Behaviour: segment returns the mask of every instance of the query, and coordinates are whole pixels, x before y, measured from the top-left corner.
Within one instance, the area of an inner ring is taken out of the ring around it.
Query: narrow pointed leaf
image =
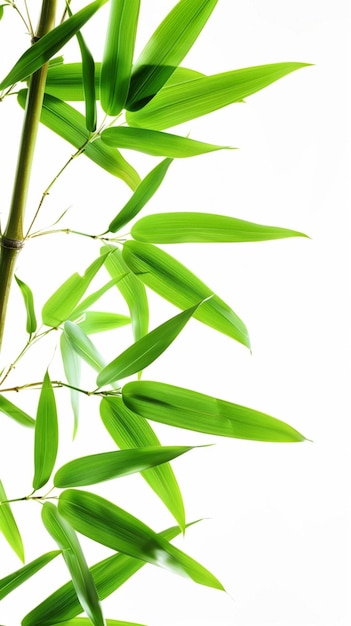
[[[130,81],[136,33],[140,4],[140,0],[111,0],[110,5],[110,13],[101,70],[100,93],[101,106],[108,115],[114,116],[118,115],[124,106],[128,93]]]
[[[61,550],[68,569],[72,577],[72,581],[80,603],[87,614],[91,623],[95,626],[106,626],[94,581],[85,559],[83,552],[75,532],[68,522],[62,518],[57,509],[51,502],[45,502],[42,509],[42,519],[45,527],[56,542]]]
[[[16,281],[21,291],[24,300],[26,311],[27,316],[26,323],[26,331],[31,335],[37,329],[37,324],[34,307],[33,293],[32,292],[28,285],[21,280],[15,275]]]
[[[60,50],[82,27],[94,14],[97,10],[105,4],[108,0],[95,0],[64,22],[42,37],[28,49],[24,53],[0,84],[0,89],[4,89],[15,83],[25,79],[37,70]]]
[[[289,229],[258,224],[226,216],[202,213],[182,212],[149,215],[140,219],[131,229],[132,236],[139,241],[151,243],[167,243],[204,242],[208,243],[215,242],[254,242],[301,236],[306,237],[303,233]]]
[[[165,252],[150,244],[133,241],[128,241],[124,244],[123,253],[123,258],[129,268],[138,275],[145,284],[171,303],[180,308],[185,309],[208,297],[214,296],[205,302],[193,315],[196,319],[227,335],[249,348],[249,339],[247,329],[241,320],[224,301],[220,299],[217,295],[189,270],[179,262]]]
[[[87,334],[92,334],[112,330],[123,326],[129,324],[131,320],[128,316],[107,312],[92,311],[84,313],[84,319],[78,323],[79,327]]]
[[[68,340],[78,355],[82,358],[94,369],[99,371],[104,368],[105,362],[94,345],[84,332],[78,325],[66,320],[64,324],[64,332]]]
[[[53,96],[46,94],[44,98],[40,121],[51,130],[67,141],[77,149],[83,149],[83,153],[91,160],[111,174],[122,180],[133,190],[136,188],[140,181],[140,177],[132,166],[125,160],[117,149],[111,148],[102,142],[100,138],[93,139],[95,141],[89,143],[91,136],[90,132],[86,128],[85,117],[75,109],[64,102]],[[27,90],[20,90],[17,97],[19,104],[25,108]]]
[[[8,498],[5,491],[1,479],[0,482],[0,530],[8,543],[23,563],[24,561],[24,551],[22,539],[9,503],[7,502]]]
[[[79,408],[80,392],[76,389],[80,387],[81,364],[81,360],[65,333],[62,333],[60,339],[60,347],[63,365],[68,384],[75,388],[70,388],[70,396],[74,419],[73,438],[75,437],[77,432],[79,419]]]
[[[206,569],[190,557],[172,545],[139,520],[116,505],[92,493],[76,490],[65,490],[59,497],[59,511],[77,531],[104,545],[118,551],[162,567],[169,569],[174,572],[188,577],[200,584],[223,590],[221,583]]]
[[[147,446],[161,446],[159,440],[148,422],[128,409],[120,397],[104,397],[100,404],[100,413],[103,424],[118,447],[122,449],[128,449],[137,447],[141,448]],[[184,505],[181,492],[170,463],[166,463],[141,472],[141,475],[165,505],[173,516],[184,533],[185,527],[185,516]]]
[[[231,71],[201,78],[184,83],[167,87],[161,90],[149,104],[139,111],[127,113],[127,121],[130,126],[160,130],[171,127],[209,113],[228,105],[240,101],[294,71],[309,65],[302,63],[287,62],[253,67]]]
[[[302,435],[289,425],[264,413],[190,390],[161,383],[148,381],[129,382],[123,389],[123,400],[128,408],[144,418],[181,428],[214,435],[259,441],[276,442],[299,442],[305,439]]]
[[[55,551],[47,552],[18,570],[0,580],[0,600],[1,600],[31,577],[48,563],[61,553],[60,549]]]
[[[88,296],[77,305],[72,312],[69,317],[70,321],[75,321],[79,319],[86,311],[86,309],[93,305],[96,302],[108,291],[114,286],[128,274],[130,274],[128,267],[126,273],[119,276],[111,280],[100,288]]]
[[[100,372],[97,378],[97,385],[100,387],[136,373],[142,370],[157,359],[169,346],[175,339],[193,315],[201,303],[197,303],[196,305],[171,318],[140,339],[129,347],[115,359],[103,368]]]
[[[34,457],[34,468],[33,489],[37,490],[46,484],[49,480],[55,464],[58,446],[58,425],[56,405],[54,393],[48,373],[46,372],[43,382],[38,404],[35,428]]]
[[[205,25],[217,3],[217,0],[180,0],[157,28],[141,53],[133,67],[132,78],[126,107],[130,110],[135,110],[144,106],[160,89],[166,82],[191,48]]]
[[[0,394],[0,413],[2,413],[18,422],[20,424],[29,427],[35,427],[35,420],[31,417],[25,412],[23,410],[16,406],[6,398]]]
[[[130,199],[117,215],[111,222],[108,229],[111,232],[116,232],[136,216],[153,196],[160,186],[165,176],[172,161],[172,159],[165,159],[149,172],[137,187]]]

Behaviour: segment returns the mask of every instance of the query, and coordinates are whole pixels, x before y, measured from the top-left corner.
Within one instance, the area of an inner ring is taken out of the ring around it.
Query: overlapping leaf
[[[24,551],[22,539],[14,517],[4,488],[1,479],[0,482],[0,530],[8,543],[20,559],[24,563]]]
[[[130,323],[130,317],[123,315],[114,313],[106,312],[91,311],[84,314],[84,319],[78,323],[79,327],[87,334],[92,334],[107,331],[121,327]]]
[[[60,347],[63,365],[68,384],[71,385],[70,394],[71,404],[73,412],[74,418],[73,438],[75,437],[77,432],[79,419],[79,407],[80,393],[78,389],[80,386],[81,364],[81,360],[65,333],[63,332],[60,338]]]
[[[43,382],[38,404],[35,428],[34,455],[34,466],[33,489],[36,490],[45,485],[49,479],[53,470],[56,459],[58,444],[58,423],[56,405],[54,393],[48,372],[46,372]]]
[[[69,316],[70,321],[78,321],[83,316],[81,315],[86,313],[86,309],[93,305],[97,301],[114,286],[116,286],[119,281],[123,279],[126,274],[130,273],[127,267],[126,273],[116,277],[88,296],[77,305]],[[113,248],[109,249],[113,251]]]
[[[31,577],[53,559],[61,553],[60,549],[55,551],[51,551],[44,554],[32,561],[23,567],[0,580],[0,600],[1,600],[19,586]]]
[[[20,424],[29,427],[34,427],[36,421],[31,417],[24,411],[15,405],[6,398],[0,394],[0,412],[15,420]]]
[[[64,324],[64,332],[71,345],[78,355],[82,358],[95,370],[99,371],[105,366],[105,361],[89,338],[79,326],[67,320]]]
[[[26,330],[30,336],[36,330],[37,324],[34,307],[33,293],[32,292],[28,285],[21,280],[15,275],[15,279],[21,291],[24,300],[26,311],[27,318],[26,319]]]

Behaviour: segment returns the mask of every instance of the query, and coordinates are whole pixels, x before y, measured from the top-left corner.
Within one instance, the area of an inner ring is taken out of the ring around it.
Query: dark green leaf
[[[4,6],[7,6],[5,5],[0,5],[0,20],[2,19],[4,10]]]
[[[78,325],[66,320],[64,324],[64,332],[68,340],[78,355],[82,358],[95,370],[99,371],[105,366],[105,362],[94,345],[84,332]]]
[[[146,381],[129,382],[123,389],[123,400],[127,407],[142,417],[181,428],[214,435],[259,441],[282,442],[299,442],[305,439],[302,435],[289,425],[264,413],[193,391],[161,383]]]
[[[81,360],[64,332],[62,333],[60,339],[60,347],[63,365],[68,384],[75,388],[71,388],[70,391],[71,404],[74,417],[73,439],[75,437],[77,432],[79,419],[79,408],[80,392],[76,389],[80,387],[81,364]]]
[[[128,241],[124,244],[123,253],[123,259],[132,271],[136,273],[145,284],[179,308],[185,309],[212,295],[213,297],[202,305],[194,314],[195,318],[238,341],[249,348],[250,344],[247,329],[241,320],[224,301],[217,296],[213,295],[213,291],[183,265],[165,252],[150,244],[133,241]]]
[[[59,624],[55,624],[52,626],[91,626],[91,620],[88,618],[80,617],[67,621],[65,621],[63,625],[61,621]],[[110,619],[106,619],[106,626],[142,626],[144,625],[123,621]]]
[[[31,577],[53,559],[62,552],[58,550],[45,553],[44,554],[13,573],[1,579],[0,580],[0,601],[11,592]]]
[[[5,491],[1,479],[0,482],[0,530],[8,543],[20,559],[24,563],[24,551],[22,539],[14,517]]]
[[[21,409],[16,406],[6,398],[0,394],[0,412],[4,414],[13,419],[22,425],[30,427],[34,427],[36,421],[25,412]]]
[[[107,312],[102,312],[92,311],[84,313],[84,319],[78,323],[79,327],[87,334],[92,334],[107,331],[124,326],[131,322],[130,318],[124,315]]]
[[[34,468],[33,489],[36,490],[45,485],[49,479],[53,470],[56,459],[58,444],[58,424],[55,398],[51,382],[47,371],[46,373],[43,382],[38,404],[35,428],[34,457]]]
[[[21,291],[24,300],[27,316],[26,329],[30,336],[35,331],[37,327],[37,323],[35,314],[33,296],[32,292],[28,285],[22,281],[15,275],[16,281]]]
[[[205,25],[217,3],[217,0],[180,0],[161,23],[153,34],[138,58],[133,68],[132,77],[126,108],[133,110],[143,107],[160,89],[166,82],[191,48]]]

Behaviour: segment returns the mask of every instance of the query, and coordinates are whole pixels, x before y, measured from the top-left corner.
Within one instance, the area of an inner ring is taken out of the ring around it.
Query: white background
[[[284,61],[300,61],[315,64],[288,76],[241,103],[173,129],[197,139],[241,148],[174,162],[163,185],[144,213],[185,209],[220,213],[268,224],[285,226],[307,233],[311,239],[294,239],[263,243],[165,247],[227,301],[248,325],[253,353],[193,320],[173,345],[146,373],[146,378],[184,386],[270,413],[296,427],[314,443],[278,445],[213,438],[156,426],[163,444],[216,442],[215,447],[194,451],[173,463],[183,491],[188,520],[209,517],[176,543],[217,575],[229,593],[212,591],[148,565],[102,605],[106,616],[156,626],[347,626],[350,622],[350,529],[350,264],[349,248],[350,232],[348,188],[349,51],[350,25],[346,0],[263,0],[220,0],[214,14],[183,65],[209,74],[252,65]],[[71,207],[61,226],[100,233],[131,195],[127,187],[81,157],[61,178],[46,201],[36,227],[48,228],[66,208]],[[99,252],[96,242],[62,234],[33,239],[19,256],[17,273],[34,291],[38,309],[59,283],[74,270],[82,271]],[[1,416],[0,473],[9,497],[24,496],[32,490],[32,433]],[[70,445],[72,417],[63,393],[58,393],[62,443],[58,464],[80,455],[114,448],[99,421],[97,408],[83,401],[81,427],[75,443]],[[172,519],[138,476],[103,485],[99,492],[139,516],[157,531],[173,524]],[[0,624],[18,626],[23,615],[67,578],[64,564],[57,560],[0,603]],[[69,145],[41,128],[33,182],[28,205],[28,221],[45,187],[72,152]],[[1,222],[5,222],[22,114],[9,97],[1,106]],[[12,507],[24,538],[27,561],[55,547],[40,525],[40,506],[20,502]],[[53,357],[53,341],[47,347],[29,354],[10,379],[14,385],[41,378],[49,360],[52,378],[61,376],[58,358]],[[16,15],[0,24],[2,77],[28,43]],[[5,349],[10,360],[25,340],[23,304],[14,286]],[[138,51],[175,1],[143,0],[140,21]],[[97,59],[101,55],[106,8],[84,31]],[[20,567],[20,562],[0,537],[0,577]],[[176,309],[152,295],[152,327],[174,314]],[[131,342],[130,331],[116,333],[116,345],[100,345],[108,360]],[[7,397],[35,415],[37,394],[25,392]],[[157,161],[124,152],[143,176]],[[83,539],[90,564],[110,553]],[[67,49],[66,60],[77,60],[76,42]],[[126,312],[121,299],[117,311]],[[77,9],[87,3],[73,2]]]

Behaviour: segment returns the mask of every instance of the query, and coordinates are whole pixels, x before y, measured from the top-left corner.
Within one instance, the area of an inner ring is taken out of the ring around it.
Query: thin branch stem
[[[116,390],[109,390],[99,391],[98,389],[91,391],[86,390],[82,389],[61,381],[56,380],[52,380],[51,384],[53,388],[68,388],[79,392],[85,395],[90,396],[101,396],[103,397],[113,395],[113,396],[120,395],[121,392],[120,389]],[[37,382],[27,383],[23,385],[16,386],[0,389],[0,393],[11,392],[18,392],[29,389],[41,389],[44,381],[39,381]]]

